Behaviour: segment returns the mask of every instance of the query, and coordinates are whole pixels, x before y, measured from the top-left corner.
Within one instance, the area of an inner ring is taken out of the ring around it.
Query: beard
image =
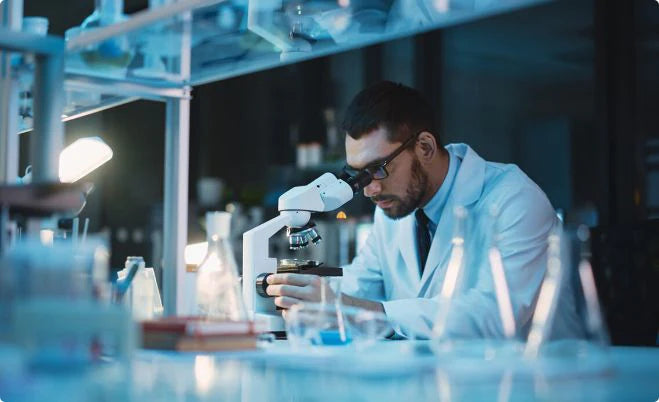
[[[393,201],[392,206],[388,208],[381,208],[387,217],[394,219],[400,219],[408,215],[421,205],[420,203],[424,196],[426,191],[428,180],[427,173],[423,171],[420,163],[417,158],[414,158],[412,163],[410,180],[405,192],[405,196],[401,197],[390,195],[383,195],[372,198],[372,201]]]

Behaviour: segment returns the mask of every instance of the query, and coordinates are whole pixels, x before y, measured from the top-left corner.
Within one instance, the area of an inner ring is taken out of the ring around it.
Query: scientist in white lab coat
[[[453,302],[445,330],[446,335],[457,338],[502,338],[503,334],[487,253],[492,226],[491,209],[498,211],[495,227],[511,298],[518,333],[524,336],[528,333],[537,297],[546,269],[548,236],[558,223],[554,210],[543,191],[515,165],[487,162],[466,144],[453,144],[442,148],[430,105],[413,89],[390,82],[381,82],[360,92],[348,107],[343,124],[346,134],[347,174],[367,170],[374,179],[363,191],[377,206],[371,234],[353,262],[344,268],[341,299],[345,304],[385,312],[394,332],[403,337],[430,337],[438,308],[438,301],[451,249],[455,223],[454,207],[463,206],[467,213],[465,236],[465,261],[462,285]],[[275,296],[275,305],[287,308],[301,301],[319,301],[321,282],[318,277],[308,275],[276,274],[268,277],[268,294]],[[572,297],[565,295],[561,298],[554,326],[553,337],[568,337],[580,331]]]

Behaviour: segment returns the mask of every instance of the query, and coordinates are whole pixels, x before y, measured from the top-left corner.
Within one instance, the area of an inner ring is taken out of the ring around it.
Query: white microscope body
[[[342,180],[330,173],[325,173],[312,182],[304,186],[294,187],[279,197],[278,204],[280,215],[248,231],[243,234],[243,295],[248,315],[256,322],[258,328],[268,331],[284,331],[284,322],[281,315],[277,310],[272,299],[259,295],[256,290],[256,281],[259,276],[266,273],[277,273],[277,259],[268,257],[268,245],[270,237],[284,227],[293,228],[301,228],[308,224],[312,212],[325,212],[335,210],[353,198],[353,194],[361,188],[350,179]]]

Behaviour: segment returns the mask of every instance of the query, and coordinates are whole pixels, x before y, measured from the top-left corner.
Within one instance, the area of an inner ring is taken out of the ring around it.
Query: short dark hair
[[[354,139],[358,139],[362,136],[382,127],[387,130],[387,139],[391,142],[403,142],[412,135],[424,130],[430,132],[435,138],[438,144],[441,144],[439,136],[436,131],[432,110],[429,104],[417,90],[405,86],[401,84],[388,81],[381,81],[359,92],[352,100],[345,113],[341,128],[348,135]]]

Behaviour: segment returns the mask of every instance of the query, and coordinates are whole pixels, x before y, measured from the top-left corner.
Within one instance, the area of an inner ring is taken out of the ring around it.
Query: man
[[[382,82],[360,92],[349,105],[342,127],[346,134],[347,174],[354,174],[366,170],[374,180],[363,191],[377,206],[371,234],[353,262],[343,270],[342,299],[344,303],[385,313],[394,331],[404,337],[430,337],[438,309],[439,298],[452,247],[452,240],[458,223],[454,212],[458,206],[467,213],[463,227],[465,258],[460,290],[454,297],[443,335],[463,338],[502,337],[503,333],[487,253],[491,240],[495,238],[501,252],[517,328],[522,335],[528,332],[538,293],[546,269],[547,238],[558,223],[554,210],[544,193],[517,166],[486,162],[465,144],[441,145],[430,107],[417,91],[391,82]],[[275,304],[287,308],[301,301],[319,300],[321,281],[316,276],[275,274],[269,277],[268,294],[275,296]],[[570,297],[566,296],[560,299],[567,308],[559,308],[554,327],[554,336],[568,336],[577,331],[578,325]]]

